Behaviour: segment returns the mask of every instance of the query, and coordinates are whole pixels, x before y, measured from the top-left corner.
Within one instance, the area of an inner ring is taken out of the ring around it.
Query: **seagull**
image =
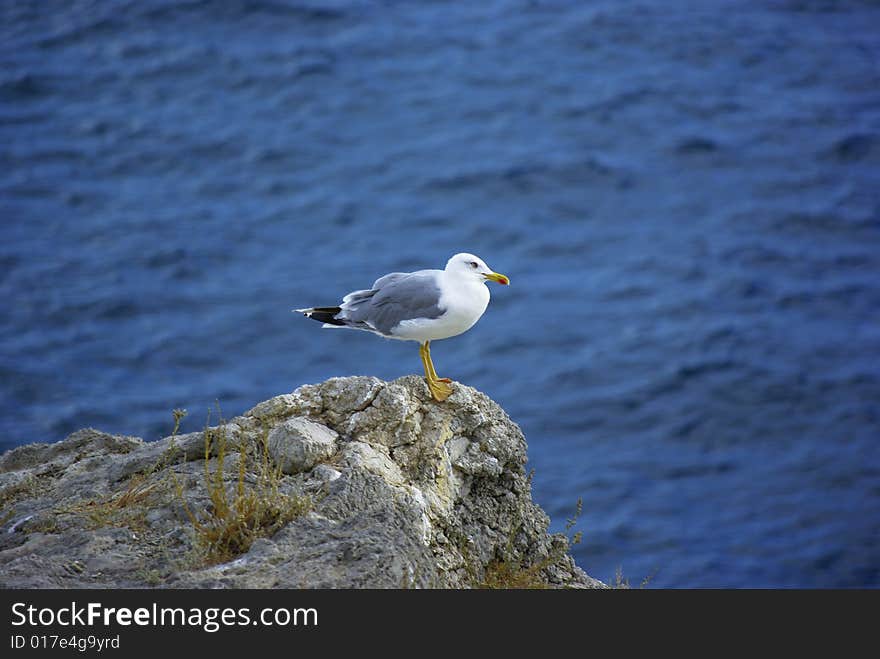
[[[509,286],[509,278],[490,269],[482,259],[470,253],[458,253],[451,257],[443,270],[429,269],[408,273],[396,272],[384,275],[375,281],[370,289],[354,291],[346,295],[338,306],[294,309],[306,317],[322,323],[325,328],[347,328],[367,331],[386,338],[419,342],[421,358],[428,387],[434,399],[443,403],[454,391],[450,379],[438,377],[431,359],[430,342],[456,336],[470,329],[484,313],[490,300],[490,293],[485,282],[492,281]]]

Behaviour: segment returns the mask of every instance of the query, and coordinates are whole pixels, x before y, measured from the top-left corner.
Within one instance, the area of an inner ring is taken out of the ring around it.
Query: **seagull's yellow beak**
[[[508,277],[502,274],[491,272],[493,273],[484,274],[484,277],[489,280],[491,280],[503,285],[509,285],[510,281]]]

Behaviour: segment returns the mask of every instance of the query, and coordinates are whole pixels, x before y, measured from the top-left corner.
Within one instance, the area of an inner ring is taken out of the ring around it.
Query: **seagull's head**
[[[497,273],[491,270],[482,259],[472,254],[466,253],[459,253],[450,258],[446,265],[446,272],[460,276],[469,277],[473,277],[480,281],[484,282],[488,280],[494,281],[503,285],[508,285],[510,282],[508,277],[502,274]]]

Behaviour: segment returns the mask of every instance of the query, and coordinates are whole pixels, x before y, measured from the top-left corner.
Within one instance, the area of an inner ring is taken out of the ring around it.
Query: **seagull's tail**
[[[306,317],[316,321],[324,323],[325,325],[338,326],[348,326],[344,320],[337,319],[335,316],[341,312],[341,307],[336,307],[323,307],[296,309],[295,312],[301,313]]]

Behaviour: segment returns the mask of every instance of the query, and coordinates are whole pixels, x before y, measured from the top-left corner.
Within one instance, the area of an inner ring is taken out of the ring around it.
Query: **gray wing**
[[[381,277],[374,282],[371,289],[353,291],[344,296],[341,306],[342,309],[352,308],[370,299],[383,287],[400,278],[411,276],[413,273],[396,272],[387,274]]]
[[[385,275],[376,280],[372,286],[372,291],[377,291],[399,279],[409,277],[419,273],[394,272]]]
[[[377,280],[370,291],[357,291],[346,296],[338,317],[357,327],[364,329],[372,329],[384,335],[390,335],[393,328],[403,321],[418,318],[439,318],[445,311],[439,304],[441,294],[434,271],[420,271],[413,273],[392,273]]]

